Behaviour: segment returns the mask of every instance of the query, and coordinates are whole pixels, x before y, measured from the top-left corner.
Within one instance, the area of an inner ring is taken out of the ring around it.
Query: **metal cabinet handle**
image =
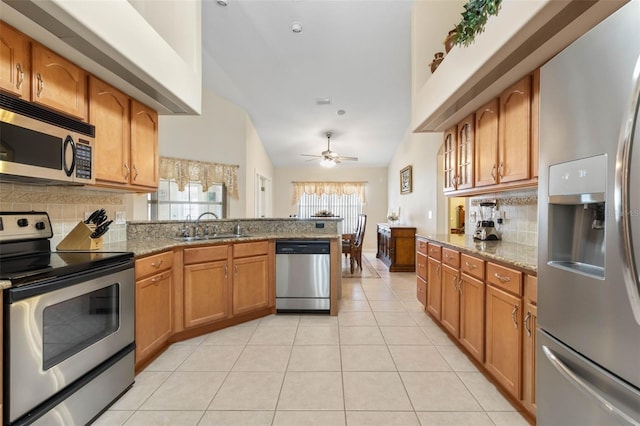
[[[133,178],[135,180],[136,180],[139,174],[138,169],[136,165],[133,165],[133,168],[135,172],[135,174]]]
[[[234,272],[236,276],[238,273],[238,267],[236,263],[234,266]]]
[[[494,172],[496,168],[496,167],[495,163],[492,167],[491,172],[491,176],[494,182],[496,182],[496,177]]]
[[[531,317],[531,312],[529,311],[527,311],[523,323],[524,323],[524,327],[527,333],[528,337],[531,337],[531,332],[528,322],[529,324],[529,320]]]
[[[161,281],[164,277],[164,275],[159,275],[152,278],[151,277],[151,282],[155,284]]]
[[[16,68],[18,72],[18,79],[16,84],[16,88],[19,89],[24,81],[24,72],[20,63],[16,63]]]
[[[40,73],[37,73],[36,77],[37,81],[37,97],[40,97],[42,92],[44,89],[44,82],[42,77]]]
[[[637,419],[637,413],[628,414],[620,409],[620,404],[610,400],[604,395],[600,393],[598,389],[579,376],[560,360],[546,345],[542,345],[542,350],[544,354],[556,370],[567,380],[578,388],[583,390],[585,394],[591,397],[600,404],[605,411],[615,416],[629,424],[638,424]]]
[[[467,261],[465,261],[465,265],[471,270],[473,270],[477,268],[477,265],[471,263]]]
[[[123,165],[126,170],[126,175],[124,177],[125,179],[129,179],[128,178],[130,174],[130,169],[128,165],[128,164],[124,163],[126,164]]]
[[[440,273],[441,265],[438,265],[436,269],[436,273],[438,277],[439,279],[440,277]]]
[[[450,254],[445,254],[445,257],[449,260],[453,259],[453,256],[449,255]]]
[[[228,278],[228,267],[226,264],[224,267],[224,275],[225,279]]]
[[[503,170],[503,162],[500,162],[499,166],[498,167],[498,174],[501,179],[504,177],[502,172]]]
[[[506,276],[501,276],[498,272],[494,273],[494,277],[498,279],[499,280],[504,283],[509,282],[511,281],[510,277]]]
[[[464,279],[460,279],[458,282],[458,291],[460,294],[461,297],[463,292],[462,286],[464,281]]]
[[[514,305],[514,307],[511,314],[512,321],[514,325],[515,330],[516,329],[518,328],[518,324],[516,320],[516,314],[518,310],[518,305]]]
[[[157,269],[163,264],[163,260],[159,260],[161,261],[152,262],[151,265],[153,267]]]

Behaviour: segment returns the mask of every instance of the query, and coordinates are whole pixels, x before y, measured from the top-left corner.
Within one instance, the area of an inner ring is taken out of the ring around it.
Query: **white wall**
[[[377,241],[376,234],[376,224],[386,222],[387,204],[387,168],[353,168],[339,165],[331,169],[325,169],[320,167],[306,168],[281,168],[275,169],[275,176],[273,188],[274,196],[274,217],[286,217],[296,213],[296,206],[292,204],[293,192],[292,181],[366,181],[365,191],[366,203],[362,211],[367,215],[367,226],[364,241],[364,250],[376,250]]]

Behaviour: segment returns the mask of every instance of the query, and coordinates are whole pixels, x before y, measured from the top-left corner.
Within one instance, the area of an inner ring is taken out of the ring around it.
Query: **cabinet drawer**
[[[216,246],[211,246],[188,248],[184,248],[184,263],[185,265],[197,263],[209,262],[219,260],[226,260],[228,256],[228,245],[214,245]]]
[[[439,245],[432,243],[428,243],[428,253],[429,257],[430,257],[437,260],[441,260],[441,250],[443,248]]]
[[[416,274],[421,278],[426,281],[427,279],[427,256],[423,254],[418,252],[416,255]]]
[[[264,255],[268,254],[268,248],[269,246],[268,241],[261,241],[257,242],[237,243],[233,245],[233,257],[235,258],[253,256],[260,255]]]
[[[416,251],[422,254],[427,255],[428,255],[428,247],[427,249],[428,244],[426,241],[419,239],[417,239],[416,242]]]
[[[532,304],[537,304],[537,276],[527,275],[525,277],[525,287],[524,292],[525,298],[529,300]]]
[[[480,280],[484,280],[485,266],[484,260],[471,256],[462,253],[460,267],[461,271],[467,274]]]
[[[135,260],[135,276],[136,280],[146,276],[172,268],[173,264],[173,251],[169,251],[138,259]]]
[[[442,248],[442,262],[454,268],[459,268],[460,264],[460,254],[458,251],[446,248]]]
[[[495,286],[520,296],[522,295],[522,274],[521,272],[489,262],[487,264],[487,276],[486,281]]]

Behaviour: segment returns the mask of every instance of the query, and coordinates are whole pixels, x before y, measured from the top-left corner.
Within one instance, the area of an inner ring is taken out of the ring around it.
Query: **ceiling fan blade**
[[[319,160],[319,158],[310,158],[312,159],[304,160],[306,162],[310,162]]]
[[[358,161],[358,157],[354,157],[340,156],[340,160],[353,161]]]
[[[320,158],[324,157],[322,155],[318,155],[304,154],[299,154],[302,156],[312,157],[316,158]]]

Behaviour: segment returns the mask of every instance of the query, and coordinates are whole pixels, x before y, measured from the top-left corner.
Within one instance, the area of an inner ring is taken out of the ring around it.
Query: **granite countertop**
[[[239,242],[248,242],[269,239],[337,239],[341,238],[341,234],[295,233],[275,233],[273,234],[254,234],[248,237],[238,237],[191,241],[182,241],[169,238],[161,238],[150,240],[126,241],[104,244],[101,251],[129,252],[133,252],[136,257],[157,253],[177,247],[181,247],[205,245],[224,244]]]
[[[537,274],[537,247],[526,245],[502,241],[475,241],[471,235],[457,234],[418,235],[416,236],[457,249],[463,253],[478,255],[488,260],[494,260],[509,265],[513,266],[528,273]]]

